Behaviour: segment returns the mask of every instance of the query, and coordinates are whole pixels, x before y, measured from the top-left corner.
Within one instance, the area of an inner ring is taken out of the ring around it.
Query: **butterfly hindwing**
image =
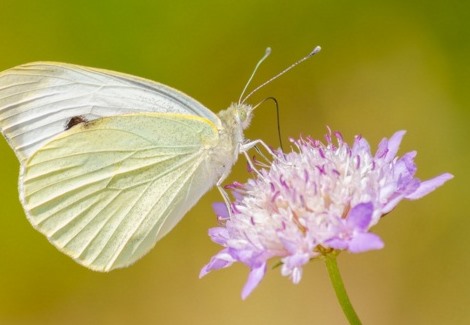
[[[174,114],[142,113],[103,118],[76,126],[54,138],[39,149],[23,164],[20,179],[20,195],[29,219],[33,226],[46,235],[53,244],[82,264],[95,270],[106,271],[131,264],[152,248],[158,239],[165,235],[215,182],[220,175],[216,175],[207,164],[210,146],[218,141],[218,130],[209,120],[189,115]]]

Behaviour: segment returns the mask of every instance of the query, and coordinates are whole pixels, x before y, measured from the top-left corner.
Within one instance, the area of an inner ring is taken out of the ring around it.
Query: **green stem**
[[[350,324],[355,325],[360,325],[362,324],[355,311],[351,304],[343,283],[338,267],[336,260],[336,255],[330,253],[325,255],[325,260],[327,269],[338,300],[344,313]]]

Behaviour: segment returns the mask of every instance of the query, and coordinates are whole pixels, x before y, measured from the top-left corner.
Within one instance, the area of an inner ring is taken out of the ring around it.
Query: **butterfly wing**
[[[165,235],[219,178],[217,166],[207,157],[214,145],[218,145],[218,131],[214,124],[206,119],[189,115],[149,113],[139,113],[103,118],[67,130],[44,145],[31,156],[22,167],[20,179],[21,199],[30,222],[58,248],[86,267],[100,271],[106,271],[130,265],[150,250],[159,238]]]
[[[18,66],[0,73],[0,129],[17,155],[18,159],[22,162],[51,139],[64,131],[71,118],[81,116],[88,120],[114,115],[139,112],[160,112],[181,113],[199,116],[208,119],[218,126],[220,122],[217,116],[197,101],[177,90],[156,82],[116,72],[62,63],[38,62]]]

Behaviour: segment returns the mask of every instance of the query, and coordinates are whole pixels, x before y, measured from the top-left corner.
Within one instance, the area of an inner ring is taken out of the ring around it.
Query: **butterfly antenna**
[[[316,46],[310,53],[301,59],[297,61],[285,69],[268,80],[257,87],[252,91],[242,100],[241,101],[242,95],[240,98],[239,103],[243,103],[255,93],[260,89],[287,72],[294,68],[294,67],[307,60],[319,52],[320,52],[321,48],[320,46]],[[267,56],[267,55],[264,56],[256,66],[255,71],[259,65]],[[253,77],[253,75],[252,75],[245,89],[242,94],[244,93],[248,85]]]
[[[269,46],[267,49],[266,47],[265,53],[263,56],[258,62],[255,67],[250,77],[243,90],[241,94],[238,102],[239,104],[242,103],[242,99],[255,74],[262,62],[269,56],[271,52],[271,48]],[[245,101],[244,99],[243,102]]]

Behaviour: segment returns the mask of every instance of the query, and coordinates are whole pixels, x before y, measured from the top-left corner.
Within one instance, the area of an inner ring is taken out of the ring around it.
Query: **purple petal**
[[[406,131],[402,130],[398,131],[392,135],[388,142],[388,150],[385,159],[385,161],[389,162],[393,160],[395,157],[399,149],[400,144],[402,141],[404,135],[405,135]]]
[[[364,252],[370,250],[375,250],[383,248],[384,244],[380,237],[374,234],[370,233],[358,233],[349,241],[348,250],[353,253],[357,253]]]
[[[363,138],[358,136],[358,137],[355,138],[352,148],[352,155],[354,156],[358,155],[362,155],[365,153],[371,154],[370,153],[370,146],[366,139]]]
[[[332,238],[332,239],[325,241],[325,245],[326,245],[331,248],[339,250],[344,250],[348,248],[348,243],[346,240],[337,238]]]
[[[444,174],[438,176],[432,179],[425,181],[421,182],[418,188],[412,193],[406,196],[407,199],[413,200],[418,199],[428,194],[434,190],[438,187],[442,185],[447,181],[453,178],[454,177],[452,174],[448,173],[444,173]]]
[[[396,191],[398,193],[404,195],[402,196],[406,196],[409,194],[413,193],[419,188],[421,183],[419,179],[415,178],[411,175],[403,174],[405,175],[400,175],[396,185],[397,186]]]
[[[378,149],[375,155],[375,159],[380,159],[387,163],[391,161],[395,158],[397,151],[398,153],[399,146],[406,131],[402,130],[403,131],[398,131],[392,135],[391,139],[383,138],[379,144]]]
[[[227,242],[230,238],[227,228],[219,227],[213,227],[215,228],[210,228],[208,232],[211,239],[213,241],[218,244],[222,245],[226,245]]]
[[[370,201],[366,203],[362,203],[355,206],[351,209],[348,215],[347,220],[348,225],[361,230],[366,230],[370,223],[372,217],[373,209],[373,205]]]
[[[414,162],[414,158],[416,157],[416,151],[411,151],[402,156],[396,163],[394,167],[395,171],[394,172],[395,174],[400,176],[400,178],[408,180],[408,179],[412,179],[414,175],[416,172],[416,166]]]
[[[264,251],[255,250],[252,246],[249,246],[245,248],[229,248],[229,253],[234,259],[247,265],[251,268],[257,268],[261,264],[265,263],[267,257],[264,255]]]
[[[390,201],[385,204],[381,210],[382,214],[386,214],[388,213],[403,199],[403,195],[398,195],[390,199]]]
[[[241,295],[243,300],[247,298],[250,293],[255,289],[263,278],[266,272],[266,263],[264,263],[258,267],[251,270],[246,283],[242,291]]]
[[[210,271],[217,270],[228,267],[234,262],[235,262],[235,259],[227,253],[228,249],[224,249],[211,258],[210,262],[202,268],[202,269],[199,275],[199,278],[201,278],[210,272]]]
[[[237,201],[242,201],[244,197],[244,195],[238,191],[232,191],[232,195],[234,196],[236,202]]]
[[[411,151],[409,152],[408,152],[401,157],[400,160],[404,162],[409,172],[414,175],[414,174],[416,171],[416,166],[414,162],[414,158],[416,157],[417,153],[416,151]]]
[[[297,254],[289,256],[286,257],[282,259],[283,265],[285,267],[288,269],[293,270],[296,268],[302,267],[304,265],[309,262],[310,258],[310,254],[306,253],[297,253]]]
[[[224,219],[228,219],[230,217],[226,204],[223,202],[216,202],[212,204],[212,206],[213,210],[217,216]]]
[[[375,155],[375,159],[383,159],[388,151],[388,140],[387,138],[383,138],[379,144],[378,147],[377,151]]]

